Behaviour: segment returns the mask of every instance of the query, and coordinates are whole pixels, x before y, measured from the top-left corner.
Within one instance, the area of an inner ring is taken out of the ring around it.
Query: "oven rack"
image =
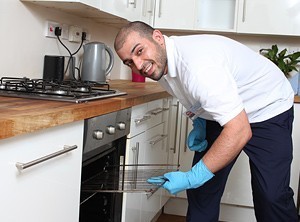
[[[163,176],[165,173],[178,170],[179,165],[167,164],[131,164],[127,165],[121,165],[107,166],[102,172],[87,180],[82,183],[82,191],[84,192],[97,193],[101,192],[120,193],[144,193],[148,196],[150,196],[158,190],[162,184],[160,185],[154,185],[147,182],[147,178],[148,179],[155,176]]]

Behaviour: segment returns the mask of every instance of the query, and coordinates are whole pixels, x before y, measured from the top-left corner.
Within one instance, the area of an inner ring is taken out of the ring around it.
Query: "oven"
[[[80,222],[93,222],[97,221],[106,222],[121,222],[124,217],[123,210],[127,207],[122,205],[127,203],[123,197],[123,193],[138,193],[149,198],[159,189],[160,185],[155,185],[147,183],[147,179],[153,176],[160,176],[167,172],[179,169],[178,165],[174,165],[163,163],[154,164],[150,163],[144,164],[138,163],[139,147],[137,142],[135,147],[136,161],[132,164],[126,164],[126,148],[131,124],[131,108],[114,112],[84,120],[84,135],[81,188],[80,209]],[[149,144],[155,145],[157,143],[150,140]]]
[[[114,192],[114,190],[119,190],[120,182],[120,166],[125,157],[126,137],[129,132],[131,113],[131,109],[126,109],[118,111],[85,120],[82,172],[81,186],[80,209],[80,222],[93,222],[97,221],[110,222],[120,222],[122,215],[122,192]]]

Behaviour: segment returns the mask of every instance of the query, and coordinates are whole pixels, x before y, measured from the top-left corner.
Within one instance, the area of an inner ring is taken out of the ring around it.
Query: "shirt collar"
[[[168,66],[168,75],[171,77],[176,77],[177,73],[176,75],[175,61],[175,57],[174,50],[175,52],[174,40],[164,35],[164,40],[165,40],[167,56]]]

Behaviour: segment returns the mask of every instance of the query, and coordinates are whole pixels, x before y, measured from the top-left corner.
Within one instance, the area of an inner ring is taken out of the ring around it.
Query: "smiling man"
[[[292,88],[282,72],[270,61],[241,44],[226,37],[215,35],[196,35],[167,37],[157,30],[142,22],[132,22],[122,28],[115,39],[115,50],[125,65],[129,66],[134,72],[157,81],[172,95],[178,99],[186,109],[193,122],[193,128],[188,137],[188,147],[195,152],[192,169],[187,172],[171,172],[160,177],[149,179],[149,182],[159,184],[166,181],[162,186],[173,194],[187,189],[188,203],[187,221],[218,221],[220,200],[230,171],[241,150],[245,152],[249,158],[252,180],[253,199],[257,221],[298,221],[296,209],[293,199],[293,191],[289,186],[292,157],[292,146],[293,100],[294,96]]]

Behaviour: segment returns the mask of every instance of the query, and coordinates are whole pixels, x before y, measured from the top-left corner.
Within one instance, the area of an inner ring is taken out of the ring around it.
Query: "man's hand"
[[[187,141],[187,144],[190,150],[193,151],[201,152],[205,150],[206,149],[208,144],[207,141],[206,139],[205,141],[206,135],[206,120],[199,117],[194,120],[193,121],[193,128],[191,132],[189,133]]]
[[[206,166],[201,159],[197,164],[193,166],[191,170],[187,172],[183,172],[179,171],[166,173],[163,177],[159,177],[151,178],[148,179],[148,182],[156,185],[160,185],[164,188],[168,190],[171,194],[175,194],[186,189],[197,188],[201,186],[206,182],[211,179],[214,175]]]

